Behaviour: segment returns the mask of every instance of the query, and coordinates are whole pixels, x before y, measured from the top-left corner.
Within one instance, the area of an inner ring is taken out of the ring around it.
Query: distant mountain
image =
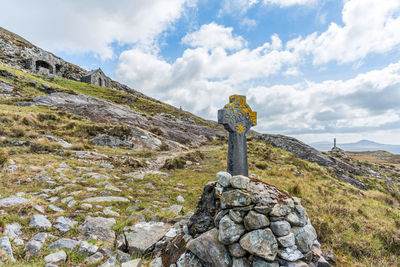
[[[353,143],[338,143],[337,146],[342,149],[346,151],[360,152],[365,151],[373,151],[382,150],[395,154],[400,154],[400,145],[396,145],[384,144],[379,143],[368,140],[360,140],[360,141]],[[333,146],[333,142],[316,142],[309,144],[313,147],[319,150],[326,151],[327,151],[331,150]]]

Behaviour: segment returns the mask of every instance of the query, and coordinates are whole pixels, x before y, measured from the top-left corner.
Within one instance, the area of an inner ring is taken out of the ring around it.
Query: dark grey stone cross
[[[227,162],[227,172],[233,175],[243,175],[248,176],[248,169],[247,150],[246,137],[245,135],[249,129],[257,124],[257,113],[252,111],[250,107],[246,102],[246,97],[241,95],[232,95],[229,99],[230,103],[225,105],[223,109],[218,110],[218,123],[223,125],[225,129],[229,132],[228,157]]]

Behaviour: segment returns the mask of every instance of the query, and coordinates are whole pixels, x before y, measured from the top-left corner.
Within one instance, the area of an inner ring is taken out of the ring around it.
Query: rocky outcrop
[[[33,73],[36,73],[50,77],[59,77],[79,81],[81,81],[82,77],[87,74],[87,70],[65,61],[59,57],[32,44],[26,40],[19,36],[1,27],[0,28],[0,62],[16,68],[27,70]],[[128,92],[138,97],[155,100],[125,85],[111,79],[107,77],[107,87]]]
[[[326,155],[306,144],[292,137],[282,135],[266,134],[259,134],[261,135],[256,135],[256,139],[261,140],[271,145],[287,151],[293,153],[297,157],[308,161],[313,162],[325,167],[330,167],[334,170],[336,177],[349,183],[361,189],[366,189],[366,186],[354,176],[366,174],[365,171],[358,167],[344,161],[338,158]]]
[[[63,93],[54,93],[49,95],[44,95],[36,97],[30,102],[22,105],[30,105],[52,107],[56,107],[70,112],[75,114],[87,116],[96,122],[116,124],[123,123],[131,128],[131,135],[123,139],[125,145],[131,144],[138,149],[159,149],[164,143],[171,148],[181,148],[186,147],[181,144],[196,145],[200,145],[211,139],[227,135],[224,131],[207,127],[199,126],[193,123],[179,120],[168,120],[156,116],[152,117],[141,114],[128,108],[111,103],[107,101],[81,94],[74,95]],[[104,140],[98,137],[94,141],[107,145],[113,145],[115,140]],[[161,134],[156,135],[151,132],[153,128],[157,128]]]
[[[207,184],[194,214],[190,219],[188,225],[189,233],[187,238],[186,252],[178,260],[177,265],[182,267],[197,266],[211,266],[215,267],[236,266],[329,266],[322,255],[316,232],[311,223],[304,208],[300,205],[300,200],[291,196],[275,187],[254,179],[250,179],[243,176],[232,176],[225,172],[219,172],[217,176],[217,182]]]

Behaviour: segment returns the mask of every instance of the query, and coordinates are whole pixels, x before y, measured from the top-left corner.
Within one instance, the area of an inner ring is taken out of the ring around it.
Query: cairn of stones
[[[183,256],[188,260],[180,266],[205,266],[222,267],[235,266],[273,267],[286,266],[296,267],[311,266],[329,266],[328,262],[323,258],[316,232],[298,198],[293,197],[275,187],[254,179],[240,175],[234,176],[226,172],[219,172],[216,176],[216,183],[210,183],[206,185],[202,198],[188,224],[190,235],[194,238],[188,242],[186,247],[189,252]]]

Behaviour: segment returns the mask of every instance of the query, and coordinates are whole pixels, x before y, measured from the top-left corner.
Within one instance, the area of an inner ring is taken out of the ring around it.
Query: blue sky
[[[111,77],[151,96],[209,119],[216,119],[216,113],[227,101],[229,95],[236,93],[247,95],[249,104],[258,112],[259,124],[255,129],[261,132],[287,134],[308,142],[331,140],[335,137],[341,142],[350,142],[362,139],[370,139],[378,142],[400,144],[400,16],[400,1],[396,0],[171,0],[134,0],[108,1],[104,0],[70,1],[21,0],[7,2],[4,8],[10,11],[0,18],[0,25],[24,37],[38,46],[51,51],[68,61],[88,69],[100,67]]]

